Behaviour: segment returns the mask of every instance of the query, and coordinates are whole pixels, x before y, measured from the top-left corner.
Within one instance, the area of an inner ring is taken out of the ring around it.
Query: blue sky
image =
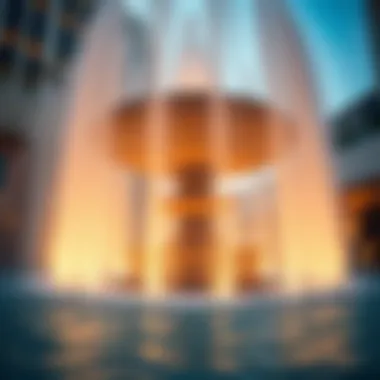
[[[370,47],[368,42],[367,17],[364,7],[364,0],[288,0],[300,29],[310,56],[324,114],[331,114],[337,111],[356,98],[370,89],[373,83],[373,75],[370,57]],[[254,38],[256,24],[250,10],[255,0],[231,0],[229,9],[228,31],[225,36],[226,54],[225,58],[226,66],[225,77],[226,85],[234,91],[251,91],[253,86],[256,93],[265,95],[265,87],[258,52],[258,39]],[[180,25],[185,23],[187,17],[199,18],[204,0],[175,0],[175,20],[172,32],[174,37],[169,44],[175,51],[181,44],[175,37],[180,34]],[[133,3],[137,12],[143,16],[148,12],[150,0],[126,0]],[[251,75],[247,82],[247,73]]]
[[[367,15],[365,11],[363,0],[291,0],[297,19],[305,32],[305,37],[314,66],[324,107],[327,112],[333,112],[372,87],[373,83],[373,72],[371,64],[370,48],[367,24]]]

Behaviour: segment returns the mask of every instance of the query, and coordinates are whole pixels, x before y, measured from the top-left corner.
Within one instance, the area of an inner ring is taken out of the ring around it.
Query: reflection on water
[[[251,379],[254,374],[261,378],[290,378],[299,373],[307,378],[321,370],[326,378],[339,378],[346,373],[361,375],[372,373],[380,364],[380,292],[374,287],[365,293],[343,295],[288,303],[272,302],[239,306],[215,306],[187,309],[165,305],[150,306],[136,303],[111,305],[93,301],[73,299],[45,299],[17,294],[4,294],[0,296],[0,372],[3,379],[90,379],[94,380],[117,379]]]

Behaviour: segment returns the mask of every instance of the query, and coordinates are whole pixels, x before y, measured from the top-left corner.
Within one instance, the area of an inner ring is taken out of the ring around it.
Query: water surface
[[[21,291],[0,291],[0,379],[8,380],[51,379],[73,380],[142,379],[303,379],[380,378],[380,286],[374,284],[359,292],[352,291],[336,295],[329,295],[294,301],[254,301],[241,305],[209,305],[186,307],[179,305],[160,304],[150,305],[135,301],[108,302],[80,297],[31,295]]]

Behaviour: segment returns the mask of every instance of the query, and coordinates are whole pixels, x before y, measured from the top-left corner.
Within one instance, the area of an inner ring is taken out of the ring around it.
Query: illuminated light
[[[51,273],[54,281],[60,284],[66,282],[67,286],[82,287],[86,289],[99,289],[107,287],[113,281],[116,276],[126,275],[128,268],[127,256],[128,245],[126,233],[124,229],[129,227],[125,224],[125,216],[120,207],[125,204],[123,187],[121,187],[117,174],[110,170],[111,165],[102,165],[102,162],[98,162],[97,172],[92,172],[91,167],[86,165],[87,159],[75,154],[74,170],[70,164],[67,169],[71,169],[66,178],[68,184],[61,188],[62,202],[56,210],[57,219],[56,226],[51,243]],[[94,148],[94,160],[101,155],[101,149],[98,153]],[[71,192],[75,188],[75,195]],[[77,175],[73,175],[77,169]],[[107,162],[106,158],[102,158]]]
[[[180,79],[180,85],[181,91],[198,91],[201,89],[207,88],[207,85],[209,80],[206,72],[205,71],[203,66],[199,64],[200,63],[190,57],[186,60],[186,64],[185,66],[179,75]]]
[[[122,170],[110,155],[110,145],[112,141],[112,133],[108,120],[109,110],[122,93],[120,75],[124,62],[123,39],[120,32],[123,24],[115,1],[105,11],[94,18],[94,23],[87,32],[86,43],[82,52],[78,57],[71,84],[63,94],[64,103],[67,103],[65,118],[62,124],[62,156],[56,165],[54,176],[51,216],[49,215],[48,235],[46,240],[46,267],[49,280],[59,288],[95,291],[106,290],[115,281],[115,277],[127,277],[130,270],[128,256],[130,248],[126,231],[128,227],[128,208],[126,202],[125,185]],[[105,63],[109,71],[102,72]]]
[[[218,195],[219,191],[216,190],[215,201],[214,227],[215,229],[215,256],[217,261],[215,267],[216,269],[214,287],[212,291],[213,295],[218,298],[231,298],[235,292],[236,283],[235,274],[235,256],[237,252],[236,228],[234,210],[231,197]],[[231,125],[229,123],[222,100],[216,95],[211,106],[211,117],[210,124],[214,169],[216,172],[216,186],[220,183],[224,173],[229,168],[231,157],[231,148],[228,142]]]
[[[165,294],[165,280],[164,276],[165,260],[165,252],[167,248],[165,225],[166,221],[165,216],[164,202],[165,200],[161,183],[161,179],[165,176],[165,158],[167,150],[166,141],[164,112],[165,114],[164,102],[157,99],[153,99],[150,105],[148,125],[146,152],[146,157],[149,177],[148,178],[148,184],[146,228],[144,259],[145,272],[144,277],[144,290],[147,296],[157,297]]]
[[[233,210],[229,202],[218,201],[218,206],[217,216],[215,220],[217,230],[215,254],[217,260],[215,277],[216,279],[213,291],[213,295],[219,298],[229,298],[235,294],[235,266],[236,242],[235,228]]]
[[[166,357],[167,359],[167,354],[166,350],[162,347],[162,343],[146,342],[148,343],[143,344],[140,350],[140,356],[145,360],[153,362],[165,362]]]

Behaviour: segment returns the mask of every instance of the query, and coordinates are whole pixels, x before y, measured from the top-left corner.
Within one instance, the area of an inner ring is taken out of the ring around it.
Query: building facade
[[[24,245],[27,239],[25,227],[29,207],[32,202],[41,207],[43,194],[40,201],[33,195],[31,189],[35,167],[40,165],[40,149],[46,149],[46,144],[41,137],[41,129],[37,127],[39,114],[37,110],[45,87],[59,88],[65,74],[65,67],[76,48],[82,25],[90,14],[95,1],[48,0],[0,0],[0,136],[1,174],[3,179],[0,192],[1,203],[0,242],[0,261],[5,268],[25,266],[25,256],[21,258],[20,251],[24,252]]]
[[[367,10],[369,21],[370,19],[369,32],[372,41],[373,63],[376,80],[372,90],[351,104],[337,115],[332,124],[332,131],[336,157],[336,166],[339,176],[341,192],[341,204],[348,246],[352,257],[352,266],[356,269],[379,269],[380,257],[380,162],[378,158],[380,150],[380,57],[379,51],[380,35],[379,23],[380,17],[380,3],[376,0],[369,0]]]
[[[68,58],[74,51],[81,26],[91,11],[94,1],[82,0],[78,1],[62,0],[33,0],[29,1],[21,0],[10,1],[2,0],[1,5],[1,46],[0,59],[2,76],[18,75],[20,80],[27,86],[35,84],[43,77],[49,76],[53,77],[57,75]]]

